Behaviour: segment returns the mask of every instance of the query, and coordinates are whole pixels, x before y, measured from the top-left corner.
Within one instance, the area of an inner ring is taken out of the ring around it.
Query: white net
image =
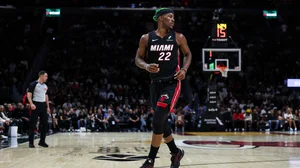
[[[223,77],[227,78],[227,74],[229,69],[227,68],[229,67],[224,66],[220,66],[215,69],[219,70],[221,72],[222,76]]]

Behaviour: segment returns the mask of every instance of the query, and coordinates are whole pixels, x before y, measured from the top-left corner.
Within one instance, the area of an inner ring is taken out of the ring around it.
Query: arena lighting
[[[300,79],[287,79],[287,87],[295,87],[300,88]]]
[[[13,6],[9,5],[4,6],[0,5],[0,9],[17,9]]]

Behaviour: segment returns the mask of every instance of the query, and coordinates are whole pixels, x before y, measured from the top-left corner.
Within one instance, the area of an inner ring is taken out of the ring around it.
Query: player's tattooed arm
[[[179,33],[176,33],[176,37],[178,45],[184,56],[183,62],[183,66],[180,71],[179,71],[174,75],[175,77],[175,79],[182,80],[185,78],[185,75],[191,63],[192,58],[192,54],[188,46],[187,41],[184,35]]]
[[[177,33],[176,36],[179,47],[183,54],[184,54],[183,65],[182,69],[186,70],[187,71],[191,63],[192,58],[192,54],[187,43],[187,41],[184,35],[179,33]]]
[[[151,64],[149,64],[145,62],[145,57],[148,45],[148,41],[149,37],[148,34],[144,34],[141,38],[139,44],[139,48],[137,50],[135,59],[135,63],[139,68],[144,69],[151,73],[155,73],[159,72],[159,69],[158,64],[149,63]]]

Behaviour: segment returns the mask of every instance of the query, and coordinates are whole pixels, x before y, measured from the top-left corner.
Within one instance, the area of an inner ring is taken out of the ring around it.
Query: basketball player
[[[184,151],[176,146],[173,138],[171,134],[171,130],[168,124],[168,115],[171,110],[172,112],[180,94],[181,80],[185,79],[185,76],[191,62],[192,56],[185,37],[183,35],[172,30],[174,25],[174,10],[167,8],[161,8],[156,11],[153,18],[158,24],[158,29],[142,36],[139,43],[139,47],[136,54],[135,62],[137,66],[148,71],[151,79],[150,92],[151,101],[153,109],[155,110],[153,120],[153,132],[150,152],[147,159],[141,168],[153,168],[156,156],[160,146],[162,138],[164,138],[165,142],[168,146],[171,152],[171,168],[178,168],[180,165],[180,161],[184,155]],[[184,53],[183,67],[180,70],[179,48]]]

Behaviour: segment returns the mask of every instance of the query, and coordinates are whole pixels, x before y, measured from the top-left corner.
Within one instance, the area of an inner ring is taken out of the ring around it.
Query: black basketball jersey
[[[174,74],[180,69],[180,61],[179,54],[178,45],[176,41],[176,33],[175,31],[171,31],[162,38],[158,36],[155,32],[154,30],[147,35],[149,36],[147,54],[147,62],[150,63],[154,63],[159,64],[159,69],[161,70],[157,73],[150,73],[150,78],[153,80],[160,80],[174,78]]]

